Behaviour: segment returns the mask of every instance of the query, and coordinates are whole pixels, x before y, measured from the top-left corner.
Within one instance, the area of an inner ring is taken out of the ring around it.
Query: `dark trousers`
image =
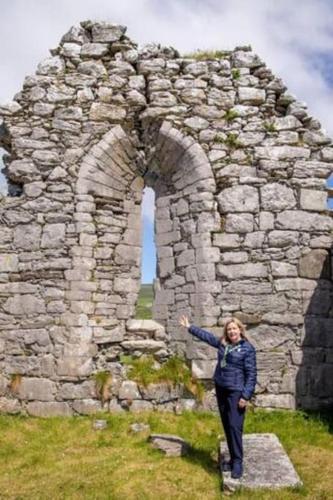
[[[234,462],[242,462],[243,458],[243,446],[242,439],[245,410],[238,407],[238,402],[241,396],[241,391],[233,391],[225,389],[216,384],[216,395],[220,414],[228,447],[231,460]]]

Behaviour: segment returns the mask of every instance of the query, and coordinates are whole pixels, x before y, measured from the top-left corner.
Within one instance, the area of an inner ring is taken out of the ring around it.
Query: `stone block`
[[[46,224],[43,229],[43,232],[41,242],[41,248],[62,248],[64,245],[66,228],[65,224]]]
[[[292,189],[283,184],[277,183],[270,183],[260,188],[261,201],[261,205],[264,210],[267,210],[272,212],[277,211],[293,208],[296,206],[296,200]]]
[[[239,247],[240,245],[240,238],[238,234],[216,233],[214,233],[213,238],[213,245],[219,247],[223,249],[234,249]]]
[[[59,395],[59,398],[67,400],[82,399],[88,399],[96,397],[96,389],[94,381],[87,381],[80,383],[65,383],[61,385],[58,395]]]
[[[227,265],[221,264],[217,266],[217,272],[219,276],[233,280],[234,279],[252,278],[255,277],[259,278],[263,278],[267,277],[268,273],[267,268],[264,264],[260,263],[248,263],[244,264],[233,264]]]
[[[192,375],[197,378],[200,379],[207,379],[211,380],[213,377],[216,365],[216,360],[194,359],[192,362]]]
[[[18,398],[24,400],[50,401],[54,400],[56,389],[56,384],[50,380],[46,379],[38,378],[29,378],[23,377],[19,386],[18,391]]]
[[[96,413],[102,410],[102,406],[101,402],[95,399],[81,399],[83,400],[78,400],[73,402],[72,406],[74,411],[82,415],[91,415]]]
[[[131,381],[127,380],[122,383],[120,388],[119,391],[118,396],[120,400],[130,400],[141,399],[141,395],[136,382]]]
[[[239,87],[238,92],[239,98],[239,102],[242,104],[259,105],[265,102],[266,97],[266,93],[264,89],[260,89],[252,87]]]
[[[330,257],[328,251],[323,249],[313,249],[305,255],[300,258],[298,266],[299,268],[299,276],[306,278],[311,278],[315,279],[322,278],[331,278]]]
[[[82,356],[69,355],[67,356],[63,356],[61,359],[57,360],[57,374],[62,377],[83,377],[88,376],[92,373],[93,367],[92,359],[90,357]]]
[[[58,416],[67,417],[72,416],[72,411],[68,403],[62,402],[29,402],[26,408],[29,415],[37,417],[53,417]]]
[[[116,343],[124,341],[124,332],[123,328],[119,326],[115,328],[111,328],[99,327],[98,326],[93,328],[93,339],[96,344],[111,343]]]
[[[4,413],[11,414],[17,414],[21,412],[22,410],[20,402],[18,400],[4,397],[0,397],[0,414]]]
[[[322,191],[310,189],[300,189],[300,208],[303,210],[307,210],[321,212],[327,210],[327,191]]]
[[[180,395],[181,391],[180,387],[174,387],[165,381],[164,383],[160,383],[150,384],[147,386],[141,388],[141,393],[144,400],[153,400],[158,403],[162,403],[177,399]]]
[[[111,104],[103,103],[93,103],[91,107],[89,116],[90,120],[97,121],[102,121],[121,122],[126,116],[126,109],[123,107]]]
[[[32,295],[16,295],[16,296],[8,298],[4,304],[3,309],[10,314],[14,315],[25,316],[45,313],[45,302],[41,299]]]
[[[247,233],[253,231],[254,223],[253,215],[248,213],[238,214],[232,214],[227,215],[225,223],[225,229],[226,233]]]
[[[178,457],[183,456],[188,454],[190,447],[188,443],[187,443],[181,438],[177,436],[166,434],[151,434],[149,437],[149,442],[151,442],[153,447],[158,449],[165,453],[166,457]]]
[[[0,254],[0,266],[1,272],[17,272],[18,270],[18,256],[15,254],[9,254],[3,253],[5,254]]]
[[[259,201],[258,190],[254,187],[243,185],[245,186],[236,186],[224,189],[220,193],[217,198],[221,212],[225,213],[228,212],[257,212],[259,209]]]
[[[241,488],[247,488],[260,491],[261,488],[274,491],[283,488],[299,488],[302,483],[289,458],[276,435],[272,434],[249,434],[244,436],[244,472],[243,477],[239,480],[231,478],[230,472],[223,472],[223,489],[229,494]],[[220,464],[230,458],[227,450],[226,441],[220,443],[219,457],[220,455]]]

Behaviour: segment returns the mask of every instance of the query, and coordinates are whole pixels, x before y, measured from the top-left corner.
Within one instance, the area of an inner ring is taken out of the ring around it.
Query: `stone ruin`
[[[175,388],[156,386],[143,389],[126,378],[126,369],[121,362],[121,354],[140,355],[149,351],[161,362],[172,353],[184,354],[191,363],[193,374],[202,379],[210,380],[215,361],[215,351],[197,342],[178,326],[179,315],[188,313],[192,321],[220,335],[224,319],[233,314],[247,324],[249,334],[258,351],[259,380],[255,402],[262,407],[318,409],[333,404],[333,327],[331,251],[333,219],[327,208],[326,180],[332,172],[333,147],[317,121],[307,113],[305,105],[295,99],[249,47],[237,47],[232,51],[181,57],[173,48],[150,45],[140,48],[125,35],[126,27],[88,21],[70,29],[48,59],[40,63],[34,75],[26,77],[22,89],[11,103],[1,106],[0,145],[6,149],[5,162],[10,195],[1,198],[0,269],[0,411],[43,415],[87,413],[101,408],[91,375],[104,369],[112,373],[112,399],[104,405],[116,411],[130,404],[132,409],[152,408],[192,407],[193,402]],[[156,218],[157,274],[153,312],[156,323],[135,320],[135,308],[140,284],[142,190],[145,186],[153,187],[156,195]]]

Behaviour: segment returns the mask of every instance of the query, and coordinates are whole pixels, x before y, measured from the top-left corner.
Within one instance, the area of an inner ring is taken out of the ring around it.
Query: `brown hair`
[[[246,336],[245,331],[246,328],[244,324],[236,317],[233,317],[229,318],[225,321],[223,330],[223,334],[221,338],[221,343],[225,344],[226,343],[230,343],[230,342],[227,335],[227,330],[228,326],[230,323],[234,323],[238,326],[240,330],[241,338],[248,341],[248,337]]]

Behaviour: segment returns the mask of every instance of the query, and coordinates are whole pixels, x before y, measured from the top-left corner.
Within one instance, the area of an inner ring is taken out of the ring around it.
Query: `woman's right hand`
[[[180,317],[179,322],[180,326],[187,328],[191,327],[190,326],[190,323],[188,317],[185,315],[184,315]]]

